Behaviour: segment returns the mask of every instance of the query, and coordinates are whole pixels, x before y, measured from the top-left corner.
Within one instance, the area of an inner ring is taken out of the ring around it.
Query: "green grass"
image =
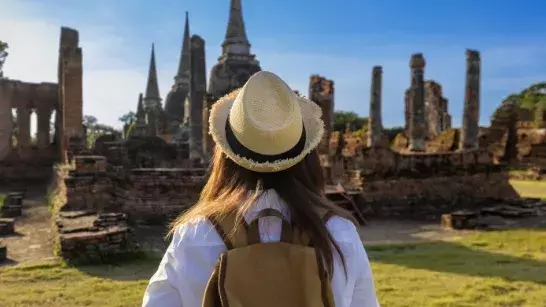
[[[0,210],[1,210],[4,204],[5,196],[5,195],[0,193]]]
[[[510,180],[510,183],[512,186],[518,193],[521,197],[538,198],[546,199],[546,181],[539,181],[517,180]]]
[[[534,230],[516,230],[478,233],[452,242],[436,242],[404,245],[368,246],[367,250],[372,263],[379,300],[383,306],[395,307],[412,306],[511,306],[546,307],[546,229]],[[55,264],[25,267],[0,268],[0,306],[10,307],[39,306],[139,306],[148,280],[160,260],[143,259],[118,266],[100,266],[70,267],[63,264]]]

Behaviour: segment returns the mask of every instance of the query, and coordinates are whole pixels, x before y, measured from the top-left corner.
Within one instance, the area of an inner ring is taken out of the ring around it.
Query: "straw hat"
[[[247,169],[257,172],[278,172],[289,168],[298,163],[318,145],[323,135],[324,129],[324,124],[321,118],[322,113],[320,107],[315,103],[293,92],[287,84],[275,74],[264,70],[253,75],[242,88],[236,90],[220,99],[213,105],[209,119],[209,131],[215,142],[226,155],[237,164]]]

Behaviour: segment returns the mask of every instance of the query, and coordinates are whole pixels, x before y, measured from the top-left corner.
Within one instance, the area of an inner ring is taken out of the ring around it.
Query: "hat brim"
[[[324,124],[321,118],[322,114],[321,108],[315,103],[303,96],[296,94],[298,103],[301,110],[302,118],[306,136],[306,141],[303,149],[300,154],[292,158],[273,161],[271,162],[258,162],[241,156],[235,153],[229,145],[226,136],[226,125],[230,112],[231,108],[240,89],[238,89],[223,97],[213,104],[209,118],[209,131],[215,143],[215,146],[219,146],[222,152],[226,154],[230,159],[240,166],[252,171],[265,173],[276,172],[288,169],[304,159],[303,158],[318,146],[324,134]],[[259,142],[262,140],[255,140]]]

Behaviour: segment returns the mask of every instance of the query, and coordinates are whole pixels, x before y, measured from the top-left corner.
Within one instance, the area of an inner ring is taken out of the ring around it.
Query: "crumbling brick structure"
[[[443,96],[441,85],[435,81],[431,80],[427,80],[424,84],[425,96],[425,116],[427,139],[433,139],[445,131],[451,128],[452,124],[452,118],[448,110],[448,99]],[[409,124],[411,121],[411,89],[408,89],[405,93],[405,126],[406,132],[409,128]]]
[[[325,126],[325,133],[318,149],[320,154],[327,154],[330,152],[329,147],[329,141],[333,132],[334,116],[333,118],[335,105],[334,98],[334,82],[318,75],[313,75],[310,77],[309,94],[309,99],[318,104],[322,110],[322,116]]]
[[[441,85],[434,81],[429,80],[425,82],[425,110],[428,132],[428,136],[430,139],[438,136],[444,131],[451,128],[451,117],[448,112],[448,100],[443,95]]]
[[[29,83],[16,80],[0,80],[0,181],[14,181],[45,180],[51,173],[51,168],[55,162],[64,159],[69,137],[76,136],[83,140],[82,111],[82,55],[81,50],[78,46],[78,32],[72,29],[62,28],[61,32],[59,52],[59,83]],[[34,126],[38,129],[34,137],[31,132],[31,118],[37,118]],[[54,132],[49,126],[54,121]]]

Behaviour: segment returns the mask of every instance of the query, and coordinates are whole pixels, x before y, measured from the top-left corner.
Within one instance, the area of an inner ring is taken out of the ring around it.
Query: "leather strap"
[[[222,239],[225,245],[228,250],[239,247],[247,245],[247,237],[248,225],[244,219],[244,218],[240,221],[236,221],[236,214],[230,214],[221,218],[213,217],[208,217],[209,222],[213,225],[216,231]]]
[[[276,217],[281,219],[282,223],[281,236],[280,241],[286,243],[292,243],[293,237],[293,231],[291,225],[280,212],[274,209],[270,208],[266,208],[258,213],[255,219],[249,223],[249,227],[247,233],[247,239],[248,245],[257,244],[261,242],[260,238],[259,227],[259,219],[266,217]]]

